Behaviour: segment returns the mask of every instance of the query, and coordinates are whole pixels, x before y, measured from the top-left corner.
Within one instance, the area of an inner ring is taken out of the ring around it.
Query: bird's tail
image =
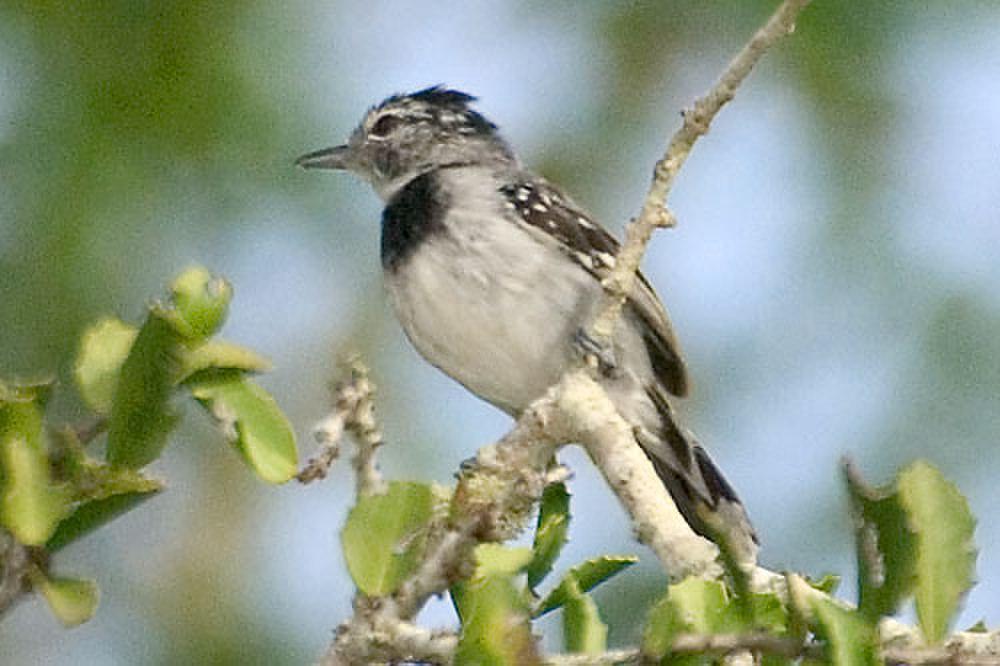
[[[656,389],[651,389],[649,393],[661,417],[661,430],[652,437],[640,433],[637,438],[682,515],[695,532],[713,541],[726,540],[732,553],[743,561],[756,561],[758,540],[747,513],[733,488],[692,434],[678,425],[671,406],[664,396]]]

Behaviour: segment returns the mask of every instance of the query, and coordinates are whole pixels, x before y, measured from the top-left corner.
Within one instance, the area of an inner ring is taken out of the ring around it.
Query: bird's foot
[[[587,333],[585,329],[579,328],[573,336],[573,344],[578,353],[585,358],[592,357],[596,359],[598,371],[604,376],[609,377],[613,376],[617,373],[618,365],[616,356],[611,345],[598,340]]]
[[[477,470],[481,465],[477,457],[475,455],[460,461],[459,468],[454,475],[456,479],[460,479],[464,475],[471,473]]]

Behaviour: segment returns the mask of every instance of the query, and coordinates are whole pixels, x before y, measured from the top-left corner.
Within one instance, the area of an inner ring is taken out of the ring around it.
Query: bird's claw
[[[455,475],[456,479],[462,475],[469,473],[476,469],[479,463],[476,456],[472,456],[461,461],[459,468]]]
[[[605,376],[611,376],[615,374],[618,366],[616,357],[612,346],[597,340],[581,328],[576,331],[573,339],[574,347],[584,358],[591,356],[596,359],[599,372]]]

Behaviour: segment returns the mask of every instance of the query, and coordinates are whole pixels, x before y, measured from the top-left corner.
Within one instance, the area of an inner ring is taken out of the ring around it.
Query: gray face
[[[420,174],[438,167],[465,164],[513,163],[514,158],[509,148],[498,134],[496,126],[470,107],[475,98],[461,92],[434,87],[407,95],[395,95],[369,110],[346,144],[308,154],[300,158],[297,163],[307,168],[349,169],[369,181],[382,198],[388,200],[401,187]]]

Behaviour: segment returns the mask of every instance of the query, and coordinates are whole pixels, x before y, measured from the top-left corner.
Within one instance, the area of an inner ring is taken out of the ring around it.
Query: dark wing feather
[[[566,253],[597,279],[603,279],[614,265],[615,256],[619,248],[619,242],[555,187],[540,178],[526,177],[513,184],[500,188],[508,207],[526,223],[543,231],[556,240]],[[668,393],[681,397],[687,394],[688,384],[686,368],[680,353],[679,345],[664,307],[650,284],[640,271],[634,290],[627,301],[625,316],[631,317],[638,323],[656,375]]]
[[[671,394],[680,397],[688,395],[689,387],[686,366],[680,352],[680,348],[666,311],[652,287],[640,271],[637,284],[627,304],[629,313],[639,318],[642,323],[643,338],[656,375]]]

